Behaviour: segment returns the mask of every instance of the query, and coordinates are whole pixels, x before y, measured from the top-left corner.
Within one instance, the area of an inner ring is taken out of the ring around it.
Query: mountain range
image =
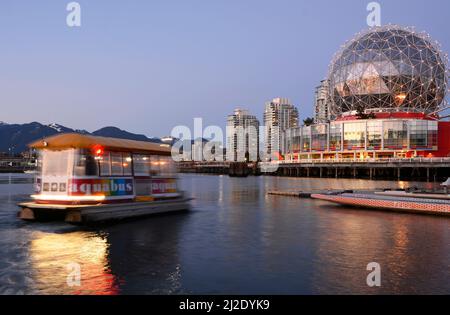
[[[97,136],[110,137],[125,139],[162,143],[161,139],[157,138],[150,138],[141,134],[136,134],[111,126],[102,128],[93,132],[89,132],[85,130],[72,129],[55,123],[45,125],[38,122],[34,122],[23,124],[8,124],[0,121],[0,152],[15,154],[23,152],[28,149],[27,145],[32,142],[40,139],[60,133],[72,133],[89,134]]]

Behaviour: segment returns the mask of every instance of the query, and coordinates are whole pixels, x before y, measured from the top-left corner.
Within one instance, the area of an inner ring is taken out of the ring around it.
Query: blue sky
[[[265,0],[153,0],[146,1],[79,0],[81,7],[81,28],[69,28],[66,24],[66,5],[71,1],[59,0],[25,1],[21,0],[1,0],[0,5],[0,87],[1,121],[16,123],[35,121],[46,123],[56,122],[70,127],[91,130],[111,125],[150,136],[166,136],[175,125],[192,125],[194,117],[202,117],[205,125],[224,126],[226,117],[236,107],[247,108],[262,120],[264,102],[278,96],[290,98],[299,108],[301,118],[312,115],[314,88],[326,75],[329,63],[333,55],[345,41],[366,27],[367,5],[370,1],[354,0],[333,1]],[[409,0],[385,0],[381,3],[383,24],[393,23],[408,26],[415,26],[418,31],[426,31],[442,44],[443,51],[450,51],[448,24],[450,17],[450,0],[413,1]]]

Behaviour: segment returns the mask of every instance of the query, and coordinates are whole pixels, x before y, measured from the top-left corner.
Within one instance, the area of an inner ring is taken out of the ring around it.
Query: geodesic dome
[[[331,113],[338,118],[343,113],[358,110],[386,112],[392,111],[433,113],[437,111],[444,100],[447,90],[447,56],[442,53],[437,42],[433,42],[429,36],[423,33],[417,33],[413,29],[390,25],[381,27],[375,27],[359,34],[353,39],[346,43],[336,55],[330,66],[329,77],[329,89],[331,101]]]

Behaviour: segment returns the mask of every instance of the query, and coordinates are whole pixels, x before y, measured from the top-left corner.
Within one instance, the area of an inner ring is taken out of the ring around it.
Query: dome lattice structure
[[[428,35],[416,32],[411,28],[390,25],[371,28],[359,34],[353,39],[346,43],[335,56],[331,64],[328,76],[331,102],[331,112],[334,116],[338,117],[347,112],[359,111],[390,112],[421,112],[429,114],[439,111],[441,105],[445,100],[447,89],[448,57],[441,52],[439,44],[432,41]]]

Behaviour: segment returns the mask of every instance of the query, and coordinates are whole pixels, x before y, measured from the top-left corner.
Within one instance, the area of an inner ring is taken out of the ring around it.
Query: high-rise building
[[[257,118],[246,110],[240,109],[236,109],[233,114],[228,116],[227,121],[227,140],[226,157],[228,161],[236,162],[251,161],[258,161],[259,157],[259,130],[260,124]]]
[[[272,160],[275,154],[281,153],[282,135],[284,131],[290,128],[294,128],[298,126],[298,122],[299,114],[297,108],[286,98],[276,98],[271,101],[266,103],[264,115],[265,135],[264,152],[265,156],[264,160]]]
[[[320,86],[316,87],[315,94],[315,103],[314,101],[315,116],[314,118],[316,123],[323,123],[327,122],[331,119],[330,116],[330,110],[329,112],[330,107],[329,86],[329,80],[322,80]]]

